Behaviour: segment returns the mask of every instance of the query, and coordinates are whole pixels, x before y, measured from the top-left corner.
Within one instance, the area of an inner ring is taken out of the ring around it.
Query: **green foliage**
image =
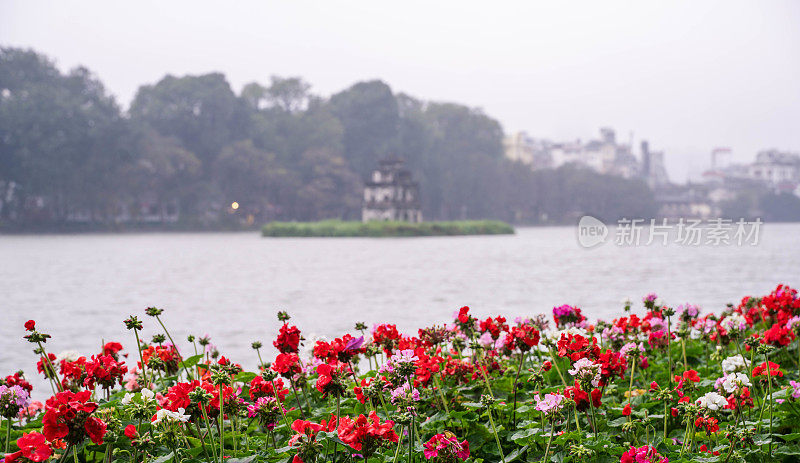
[[[21,228],[78,222],[115,227],[119,220],[166,222],[168,216],[180,216],[179,228],[256,226],[267,221],[360,220],[363,181],[382,159],[390,155],[402,157],[420,185],[423,216],[435,220],[499,220],[516,223],[549,224],[571,223],[583,213],[613,221],[623,216],[650,217],[655,210],[652,194],[643,183],[569,167],[534,172],[503,157],[501,124],[480,110],[455,103],[422,101],[404,94],[395,94],[386,83],[376,80],[357,83],[327,99],[311,93],[309,84],[299,77],[271,77],[269,84],[248,83],[237,96],[224,75],[217,73],[179,77],[168,75],[155,83],[141,86],[126,114],[89,71],[80,67],[63,75],[47,57],[30,50],[0,49],[0,186],[12,180],[19,187],[11,202],[0,204],[0,224],[12,223]],[[229,207],[235,201],[240,207],[234,210]]]
[[[328,220],[317,222],[273,222],[263,226],[262,235],[268,237],[399,237],[422,236],[467,235],[480,235],[513,234],[515,230],[510,225],[497,221],[465,221],[443,222],[428,222],[416,223],[380,221],[362,222],[350,222],[335,220]]]

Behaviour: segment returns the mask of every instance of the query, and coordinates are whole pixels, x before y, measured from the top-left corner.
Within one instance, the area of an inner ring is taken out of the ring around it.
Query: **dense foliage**
[[[426,222],[418,223],[377,221],[364,223],[352,221],[348,222],[333,220],[315,222],[273,222],[263,226],[262,235],[269,237],[378,237],[479,235],[514,234],[514,229],[510,225],[497,221],[466,221],[444,222]]]
[[[218,352],[207,337],[188,336],[180,350],[162,321],[163,310],[151,307],[145,312],[162,332],[147,342],[139,338],[144,322],[133,316],[124,321],[135,347],[125,355],[121,343],[108,342],[99,353],[86,357],[70,351],[57,356],[45,350],[47,338],[32,319],[25,324],[26,337],[40,356],[37,368],[50,382],[52,395],[44,404],[30,400],[31,386],[21,372],[6,377],[0,389],[0,410],[4,420],[6,463],[73,459],[77,462],[253,462],[394,461],[549,462],[590,461],[632,463],[659,462],[797,461],[800,450],[800,380],[798,371],[800,318],[800,299],[795,289],[781,285],[764,297],[748,297],[717,312],[704,314],[695,305],[668,306],[652,294],[643,298],[643,310],[628,301],[618,319],[590,324],[579,308],[566,305],[554,308],[552,323],[543,316],[510,321],[500,315],[477,320],[466,306],[455,312],[453,324],[420,328],[415,334],[401,334],[393,324],[376,324],[369,335],[365,323],[356,323],[354,333],[332,339],[305,339],[286,313],[279,311],[280,333],[272,343],[276,353],[264,362],[262,342],[251,343],[260,368],[251,373]]]
[[[360,219],[362,179],[390,154],[403,158],[421,186],[423,215],[429,220],[488,219],[533,223],[561,223],[588,213],[605,220],[653,215],[653,194],[644,184],[572,167],[536,172],[503,158],[503,130],[498,122],[477,109],[451,103],[425,102],[395,91],[381,81],[360,82],[326,99],[313,94],[303,79],[272,77],[269,84],[250,83],[237,96],[222,73],[178,77],[167,75],[156,83],[141,86],[125,112],[89,70],[80,67],[64,74],[46,56],[16,48],[1,48],[0,53],[0,224],[28,227],[70,223],[121,226],[148,223],[182,228],[257,225],[274,220]]]

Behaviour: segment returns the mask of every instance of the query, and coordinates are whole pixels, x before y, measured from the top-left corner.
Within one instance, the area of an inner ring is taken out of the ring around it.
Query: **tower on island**
[[[397,158],[391,157],[380,161],[379,167],[373,171],[371,178],[365,183],[362,212],[362,221],[402,221],[415,223],[422,222],[422,213],[420,207],[418,183],[413,181],[411,173],[403,168],[404,160]]]

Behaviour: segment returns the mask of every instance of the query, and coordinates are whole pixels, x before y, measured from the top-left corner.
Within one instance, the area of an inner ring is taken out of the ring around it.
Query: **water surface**
[[[553,306],[565,303],[580,305],[590,318],[609,318],[617,314],[625,297],[639,298],[652,291],[671,304],[691,302],[713,311],[748,294],[765,294],[779,282],[800,285],[800,224],[764,225],[758,246],[666,246],[621,247],[610,243],[591,250],[578,246],[574,227],[520,229],[512,236],[405,238],[262,238],[254,233],[0,236],[0,373],[4,375],[21,368],[33,377],[35,368],[32,346],[22,340],[24,320],[35,319],[40,329],[54,336],[47,346],[52,353],[71,348],[87,355],[99,351],[101,340],[117,340],[130,347],[134,336],[121,323],[130,313],[144,317],[146,340],[156,332],[153,320],[143,315],[143,308],[152,305],[165,309],[164,319],[173,336],[184,341],[187,334],[210,335],[225,355],[251,368],[256,360],[250,345],[256,338],[269,347],[277,330],[276,310],[287,310],[304,333],[332,336],[353,329],[354,322],[392,322],[408,332],[421,326],[448,321],[456,309],[467,304],[479,315],[505,314],[509,317],[549,312]]]

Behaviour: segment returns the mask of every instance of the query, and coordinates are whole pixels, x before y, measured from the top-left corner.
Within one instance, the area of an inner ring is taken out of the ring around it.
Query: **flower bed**
[[[391,324],[376,325],[368,336],[365,323],[333,340],[306,341],[284,311],[278,314],[280,330],[269,358],[260,342],[252,343],[259,370],[251,373],[215,350],[208,339],[189,335],[177,346],[162,320],[162,310],[150,307],[145,312],[162,331],[148,342],[139,337],[144,322],[133,315],[126,321],[131,349],[112,341],[89,357],[68,352],[57,355],[46,351],[48,337],[31,320],[25,324],[26,337],[39,355],[37,371],[49,380],[52,395],[44,404],[30,400],[31,385],[20,372],[5,377],[0,386],[0,413],[3,417],[5,463],[53,460],[83,462],[307,462],[459,462],[659,462],[798,461],[800,453],[800,385],[798,381],[800,301],[795,290],[781,285],[764,297],[746,297],[738,304],[707,315],[691,304],[669,306],[649,294],[638,309],[628,302],[617,320],[590,324],[580,309],[566,305],[554,308],[552,322],[543,316],[510,321],[501,316],[477,320],[466,306],[455,312],[453,324],[423,328],[404,336]]]

